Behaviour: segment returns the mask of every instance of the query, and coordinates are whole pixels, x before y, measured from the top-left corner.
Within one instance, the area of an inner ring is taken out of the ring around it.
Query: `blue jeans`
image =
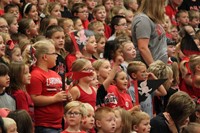
[[[63,130],[59,129],[51,128],[39,126],[36,126],[35,129],[35,133],[59,133]]]

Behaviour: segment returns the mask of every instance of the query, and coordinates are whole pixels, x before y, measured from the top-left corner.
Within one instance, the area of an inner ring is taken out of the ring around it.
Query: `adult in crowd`
[[[137,60],[143,61],[145,64],[149,65],[156,60],[161,60],[166,63],[167,61],[167,46],[166,41],[165,32],[161,25],[164,21],[164,7],[165,1],[163,0],[142,0],[141,4],[136,15],[135,16],[133,20],[132,27],[132,39],[135,46],[137,50],[137,54],[136,59]],[[153,3],[155,4],[150,4]]]

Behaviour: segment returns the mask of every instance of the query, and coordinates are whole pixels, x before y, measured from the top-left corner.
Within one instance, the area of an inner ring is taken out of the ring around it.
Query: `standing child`
[[[12,41],[13,40],[9,40],[7,43],[6,50],[6,56],[4,57],[7,57],[10,63],[14,61],[15,62],[21,62],[23,60],[22,57],[21,50],[19,46],[14,44]]]
[[[66,52],[64,50],[64,44],[65,38],[64,31],[62,27],[55,25],[53,25],[47,28],[45,36],[48,38],[53,40],[54,41],[53,45],[54,44],[57,56],[56,64],[57,65],[53,67],[52,70],[56,71],[62,78],[63,84],[64,82],[64,75],[66,72],[66,67],[65,60]]]
[[[180,31],[184,26],[188,25],[189,21],[189,16],[188,11],[184,10],[179,10],[176,15],[176,19],[178,23],[178,27]]]
[[[9,86],[10,82],[10,78],[8,74],[9,73],[9,69],[5,64],[1,63],[0,64],[0,82],[1,80],[0,87],[0,108],[8,108],[8,109],[13,111],[14,110],[16,109],[16,104],[14,99],[5,92],[5,88]]]
[[[199,90],[200,86],[199,82],[200,80],[200,61],[199,63],[200,59],[200,55],[192,55],[189,60],[189,66],[191,73],[192,85],[192,89],[194,96],[198,98],[199,96],[200,98],[200,88]]]
[[[148,73],[147,70],[146,66],[143,62],[139,61],[134,61],[130,63],[129,64],[127,68],[127,72],[128,74],[132,79],[136,81],[139,80],[156,79],[158,78],[152,73]],[[140,103],[141,107],[141,110],[149,114],[152,119],[153,116],[153,107],[152,98],[155,93],[155,95],[162,96],[163,96],[167,94],[167,93],[164,87],[162,85],[156,90],[155,90],[154,94],[151,95],[148,96],[146,100]],[[135,102],[135,93],[134,89],[133,84],[131,84],[131,88],[129,88],[129,92],[132,98],[133,102]]]
[[[17,20],[17,16],[16,18],[13,14],[9,13],[4,14],[3,16],[6,20],[8,24],[8,27],[10,35],[15,34],[13,33],[18,33],[18,28],[19,26]]]
[[[106,10],[104,6],[102,5],[97,5],[93,10],[93,15],[96,20],[102,22],[104,26],[104,33],[107,39],[111,36],[111,29],[109,25],[107,25],[105,21],[106,21]]]
[[[45,16],[44,11],[46,7],[47,3],[47,0],[38,0],[37,8],[38,10],[38,16],[39,14],[40,18],[44,18]]]
[[[81,129],[87,132],[88,133],[92,133],[90,132],[94,127],[94,121],[95,123],[94,116],[94,112],[95,114],[94,109],[89,103],[83,103],[85,107],[87,112],[87,116],[86,117],[81,123]]]
[[[37,26],[38,27],[40,19],[39,18],[38,11],[37,10],[37,6],[31,3],[27,3],[23,5],[25,6],[22,7],[22,14],[23,18],[27,18],[32,19]]]
[[[40,23],[39,32],[41,35],[45,35],[46,33],[47,28],[52,25],[58,25],[58,21],[57,18],[56,18],[52,16],[48,16],[44,18],[43,18]]]
[[[99,59],[95,61],[94,60],[93,64],[92,64],[97,74],[97,78],[99,83],[97,91],[97,100],[96,105],[99,106],[104,106],[104,98],[107,94],[107,90],[108,88],[111,84],[112,83],[117,71],[119,68],[119,64],[115,64],[114,66],[114,63],[112,68],[111,69],[111,65],[109,61],[104,59]]]
[[[18,32],[24,34],[25,35],[30,39],[32,39],[38,35],[38,28],[35,22],[31,19],[27,18],[24,18],[20,20],[18,24],[19,24]]]
[[[60,3],[56,2],[51,2],[47,3],[45,10],[45,15],[48,16],[52,16],[56,18],[61,18],[61,13],[60,9],[61,11],[61,7]]]
[[[74,24],[72,20],[73,19],[67,18],[60,18],[58,21],[58,25],[62,27],[64,29],[64,33],[69,35],[72,34],[70,33],[74,31]]]
[[[4,61],[3,57],[5,54],[6,47],[4,41],[5,43],[5,39],[2,37],[4,36],[0,34],[0,63],[5,63],[5,59]]]
[[[103,58],[104,49],[106,41],[106,36],[105,38],[104,34],[100,34],[99,33],[95,34],[95,37],[97,45],[97,52],[93,54],[93,58],[94,57],[97,59]]]
[[[83,30],[84,29],[83,24],[80,18],[75,16],[72,18],[72,20],[74,24],[74,30],[76,31]]]
[[[88,16],[88,9],[86,4],[84,3],[79,2],[81,3],[75,3],[72,8],[71,11],[72,15],[80,18],[80,19],[82,23],[82,27],[83,25],[84,29],[88,29],[88,23],[89,25]]]
[[[87,115],[87,111],[83,103],[82,103],[78,101],[71,101],[73,102],[69,102],[65,107],[65,116],[64,116],[68,126],[65,130],[60,133],[86,133],[85,131],[81,131],[81,130],[80,126],[83,121]]]
[[[72,94],[73,100],[77,100],[82,102],[85,103],[89,103],[95,110],[96,102],[96,91],[92,86],[91,88],[90,84],[94,77],[93,78],[93,75],[89,76],[83,77],[79,79],[77,85],[76,85],[70,89],[70,93]],[[90,61],[86,59],[77,59],[72,65],[72,72],[84,72],[93,73],[94,69]]]
[[[56,61],[57,55],[54,44],[49,40],[42,40],[44,41],[39,41],[34,44],[34,48],[36,49],[35,56],[37,59],[36,65],[33,69],[31,73],[31,83],[27,86],[27,90],[31,97],[34,103],[35,107],[35,132],[40,133],[50,132],[59,133],[61,130],[61,123],[64,111],[63,104],[63,102],[67,100],[67,95],[65,91],[62,91],[62,81],[60,76],[54,71],[53,71],[49,69],[53,67],[56,65]]]
[[[34,120],[34,107],[33,102],[30,96],[27,92],[26,89],[26,85],[31,83],[30,82],[31,76],[29,72],[29,66],[22,62],[12,62],[10,65],[10,72],[9,74],[11,82],[8,90],[15,99],[16,103],[16,109],[23,109],[27,111],[30,115],[33,120]]]
[[[132,113],[131,111],[132,118],[132,122],[131,120],[132,124],[132,130],[135,131],[131,133],[149,133],[151,128],[150,123],[150,117],[147,113],[140,111],[133,111]]]
[[[126,72],[125,72],[121,70],[122,71],[118,71],[115,76],[114,81],[114,85],[109,86],[108,90],[107,91],[108,93],[106,97],[105,98],[105,105],[113,108],[114,107],[118,107],[118,106],[127,110],[131,109],[133,107],[132,100],[130,96],[127,92],[128,86],[128,78]]]
[[[95,112],[95,122],[97,130],[98,130],[97,133],[115,133],[116,127],[116,119],[115,114],[113,110],[113,109],[106,107],[102,107],[98,108]]]
[[[104,35],[104,26],[102,22],[95,20],[97,21],[94,21],[90,22],[88,26],[88,30],[90,30],[94,32],[96,35],[96,33]]]
[[[159,79],[167,79],[163,84],[163,86],[167,93],[167,95],[163,96],[162,94],[161,96],[159,95],[154,96],[154,109],[157,115],[158,114],[162,112],[164,112],[166,106],[168,102],[169,98],[172,94],[177,92],[179,90],[177,89],[173,89],[171,88],[173,79],[173,72],[170,66],[167,65],[163,62],[159,60],[156,61],[151,64],[150,65],[148,69],[148,72],[153,73],[153,75]]]

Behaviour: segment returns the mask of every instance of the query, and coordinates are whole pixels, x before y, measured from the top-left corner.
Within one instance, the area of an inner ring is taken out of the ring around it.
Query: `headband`
[[[26,11],[28,6],[32,4],[31,3],[27,3],[24,8],[23,10],[23,14],[25,14]]]

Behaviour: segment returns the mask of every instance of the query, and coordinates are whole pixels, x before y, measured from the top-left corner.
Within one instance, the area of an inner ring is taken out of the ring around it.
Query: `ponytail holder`
[[[32,4],[31,3],[27,3],[24,8],[23,10],[23,14],[24,16],[27,9],[28,6]]]
[[[8,44],[8,47],[11,51],[15,46],[15,45],[13,41],[12,40],[8,40],[6,44],[7,46]]]

